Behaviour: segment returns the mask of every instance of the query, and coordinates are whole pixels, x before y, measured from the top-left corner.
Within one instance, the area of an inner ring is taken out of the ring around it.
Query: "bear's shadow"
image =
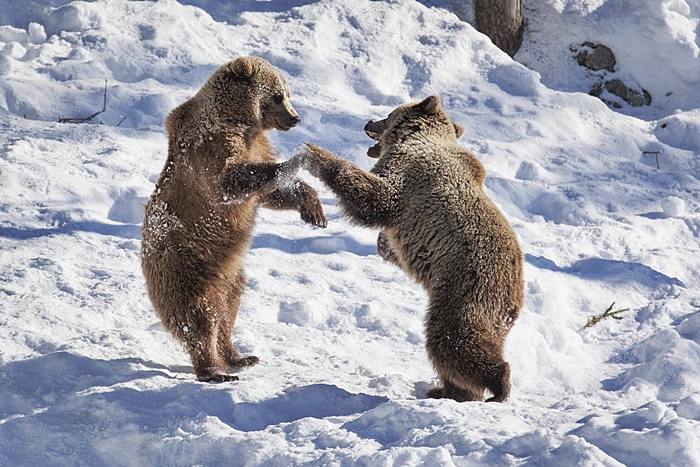
[[[278,396],[271,399],[253,403],[239,403],[235,405],[233,412],[233,426],[242,431],[253,431],[262,430],[271,425],[299,420],[303,418],[315,418],[319,419],[338,416],[346,416],[368,411],[389,400],[385,397],[362,394],[353,394],[334,385],[328,384],[312,384],[305,386],[295,386],[288,389]]]
[[[67,235],[79,232],[87,232],[133,240],[141,240],[141,226],[134,224],[112,224],[96,221],[80,221],[68,223],[59,227],[43,228],[18,228],[10,227],[0,228],[0,237],[23,240],[58,235]]]
[[[228,2],[223,2],[215,0],[180,0],[180,4],[195,6],[207,12],[212,18],[218,22],[227,22],[231,24],[235,24],[238,17],[241,13],[248,12],[284,12],[296,7],[318,2],[318,0],[276,0],[262,2],[258,0],[239,0]]]
[[[585,279],[604,281],[613,284],[619,284],[632,282],[650,288],[655,288],[665,285],[671,285],[685,288],[684,283],[675,277],[670,277],[643,264],[598,258],[588,258],[580,260],[567,267],[560,267],[553,261],[545,257],[526,254],[525,261],[538,268],[573,275]]]
[[[94,359],[64,351],[59,351],[50,354],[0,365],[0,392],[4,395],[0,400],[0,431],[18,429],[17,424],[27,429],[37,428],[80,438],[86,425],[98,427],[106,423],[113,427],[139,426],[151,432],[165,432],[204,415],[214,417],[235,429],[243,431],[261,430],[270,425],[298,420],[306,417],[319,418],[351,415],[369,410],[387,401],[386,397],[351,393],[332,384],[312,384],[304,386],[294,386],[265,401],[235,403],[230,396],[237,383],[210,384],[197,382],[190,368],[185,368],[186,373],[178,373],[184,368],[174,368],[136,358],[109,360]]]
[[[377,250],[375,245],[368,245],[360,243],[351,237],[346,235],[322,236],[294,239],[286,238],[276,234],[268,233],[263,234],[258,234],[254,236],[251,247],[252,249],[265,248],[270,248],[294,254],[303,253],[332,254],[341,251],[347,251],[360,256],[368,256],[377,254]]]

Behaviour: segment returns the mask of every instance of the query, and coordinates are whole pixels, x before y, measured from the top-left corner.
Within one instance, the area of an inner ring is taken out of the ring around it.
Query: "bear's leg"
[[[509,364],[504,361],[500,361],[491,365],[488,371],[486,372],[484,384],[492,392],[493,396],[485,401],[487,402],[503,402],[509,397],[511,389],[510,374]]]
[[[220,357],[217,350],[217,323],[213,323],[210,317],[211,307],[200,307],[193,310],[189,325],[182,335],[193,365],[194,373],[199,381],[208,382],[216,382],[235,381],[239,377],[228,374],[228,366]]]
[[[239,309],[241,296],[244,290],[245,278],[241,271],[233,281],[230,287],[226,302],[221,304],[221,311],[218,322],[217,343],[217,348],[220,355],[230,368],[243,368],[252,366],[259,363],[259,358],[255,356],[242,357],[232,343],[232,332],[236,317]]]
[[[428,391],[426,395],[427,398],[432,398],[439,399],[443,398],[443,387],[437,387]]]
[[[452,399],[458,402],[473,401],[483,401],[483,391],[480,393],[471,389],[462,388],[448,381],[443,381],[443,387],[438,387],[431,390],[427,393],[427,398],[447,398]]]
[[[372,173],[364,171],[358,167],[326,150],[310,143],[304,143],[298,152],[298,157],[303,158],[303,167],[313,175],[323,181],[326,186],[332,190],[337,197],[346,215],[361,225],[368,227],[383,227],[390,223],[393,215],[391,198],[392,192],[388,183],[383,179]]]
[[[457,293],[443,292],[442,296],[435,298],[431,297],[432,302],[426,315],[425,327],[426,337],[426,350],[436,372],[444,384],[443,388],[437,388],[429,393],[429,397],[450,398],[459,401],[483,401],[485,388],[497,390],[497,386],[490,383],[496,380],[502,381],[502,374],[499,370],[498,363],[502,362],[500,346],[485,337],[479,327],[464,323],[471,315],[469,310],[461,309],[455,312],[452,302]]]
[[[477,366],[472,363],[474,356],[465,348],[458,348],[444,340],[438,343],[434,337],[428,334],[426,341],[426,349],[435,370],[443,384],[443,387],[434,388],[426,394],[430,398],[449,398],[459,402],[468,401],[484,401],[484,386],[470,376],[479,373]]]
[[[231,340],[233,325],[230,320],[223,320],[219,323],[218,342],[218,349],[219,353],[231,369],[250,367],[256,365],[260,361],[258,357],[254,356],[249,356],[243,357],[233,345]]]

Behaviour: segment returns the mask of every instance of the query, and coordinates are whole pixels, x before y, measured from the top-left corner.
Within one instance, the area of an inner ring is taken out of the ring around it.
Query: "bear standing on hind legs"
[[[428,397],[453,399],[459,401],[482,401],[487,388],[493,396],[488,401],[502,402],[509,397],[511,387],[509,364],[503,360],[503,347],[506,336],[517,318],[523,301],[522,256],[515,234],[503,216],[483,191],[484,169],[474,155],[456,144],[464,129],[451,122],[441,107],[438,96],[431,96],[421,102],[398,107],[385,120],[368,122],[364,131],[378,143],[368,150],[368,155],[379,159],[369,173],[319,147],[309,144],[303,146],[296,157],[311,174],[321,179],[337,196],[345,214],[354,222],[363,226],[381,228],[377,244],[379,255],[398,265],[423,286],[429,297],[429,306],[425,317],[426,351],[443,385],[430,391]]]
[[[295,177],[299,164],[293,160],[279,164],[264,132],[274,129],[287,131],[301,121],[291,104],[289,86],[277,69],[259,57],[241,57],[222,66],[212,75],[195,96],[172,111],[164,121],[168,136],[168,157],[146,209],[142,232],[142,266],[150,299],[165,329],[186,345],[198,380],[219,382],[237,380],[228,370],[255,365],[260,360],[254,356],[243,357],[232,345],[231,336],[244,288],[243,258],[249,247],[258,207],[299,210],[302,220],[315,226],[326,227],[326,220],[316,191]]]

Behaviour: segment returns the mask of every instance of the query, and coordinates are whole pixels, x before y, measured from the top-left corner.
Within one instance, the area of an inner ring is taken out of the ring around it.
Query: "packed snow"
[[[497,465],[700,466],[700,0],[525,0],[525,39],[513,60],[472,27],[471,3],[454,0],[244,0],[233,2],[206,0],[26,0],[0,3],[0,465],[181,466],[204,465],[468,466]],[[514,384],[510,399],[501,405],[424,398],[438,382],[425,354],[422,322],[427,295],[400,270],[376,255],[376,231],[353,226],[343,218],[333,195],[307,173],[301,175],[318,190],[329,222],[327,230],[309,227],[294,212],[260,211],[254,240],[246,261],[248,286],[234,331],[234,343],[243,353],[260,356],[261,364],[240,373],[240,381],[220,384],[197,383],[185,349],[162,329],[147,297],[139,259],[142,208],[165,161],[167,144],[162,122],[170,110],[193,95],[219,65],[243,54],[265,57],[287,77],[302,124],[287,133],[269,133],[284,160],[305,140],[322,146],[369,170],[364,124],[398,105],[438,93],[450,117],[467,129],[459,144],[475,153],[487,170],[486,190],[517,232],[525,257],[525,304],[505,346]],[[608,105],[587,91],[602,75],[579,66],[571,49],[587,41],[606,44],[618,59],[612,76],[651,94],[649,106]],[[82,124],[57,123],[59,118],[86,118],[102,109],[106,83],[106,110]],[[587,321],[609,309],[617,314],[586,328]]]

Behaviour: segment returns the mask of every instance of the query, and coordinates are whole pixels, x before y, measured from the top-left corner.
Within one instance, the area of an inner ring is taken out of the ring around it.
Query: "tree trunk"
[[[521,45],[523,36],[523,11],[522,0],[476,0],[475,7],[475,13],[477,29],[488,36],[495,45],[512,57],[519,49]]]

